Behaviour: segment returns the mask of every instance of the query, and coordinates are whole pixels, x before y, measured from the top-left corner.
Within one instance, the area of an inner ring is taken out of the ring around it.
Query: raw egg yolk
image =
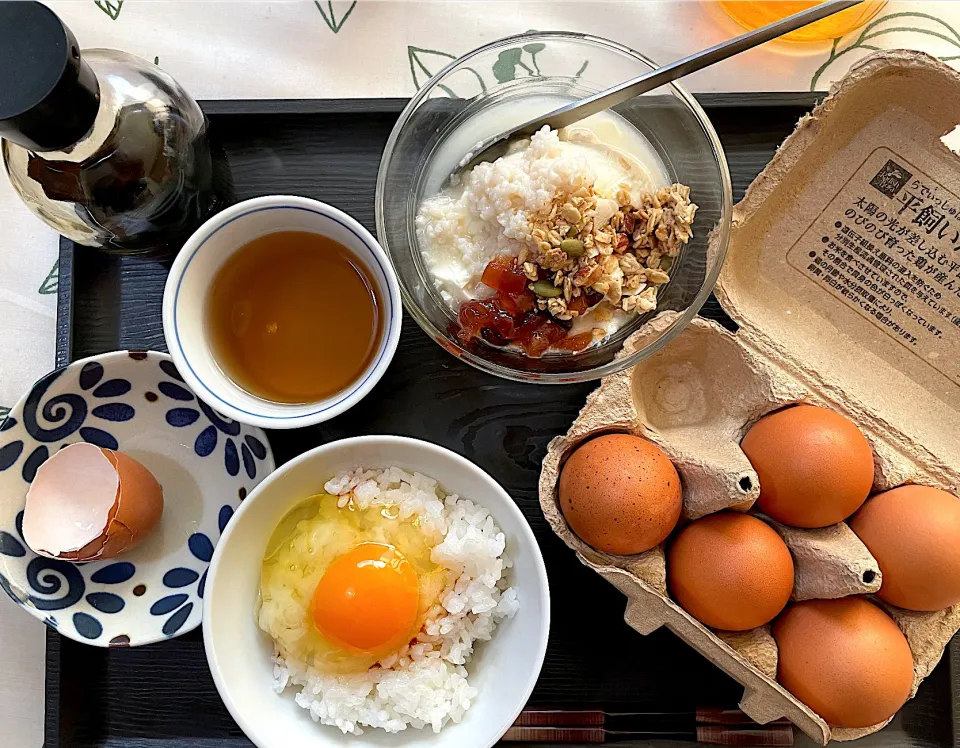
[[[337,644],[366,652],[390,651],[403,645],[414,635],[419,605],[419,585],[416,570],[402,554],[390,545],[377,543],[362,543],[354,549],[336,558],[319,581],[312,600],[313,620],[320,633]]]

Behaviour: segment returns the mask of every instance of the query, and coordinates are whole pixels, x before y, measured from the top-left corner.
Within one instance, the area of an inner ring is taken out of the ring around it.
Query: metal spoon
[[[454,174],[459,174],[472,168],[479,163],[493,160],[505,154],[510,138],[531,135],[547,124],[553,129],[559,129],[692,73],[841,11],[859,4],[863,0],[830,0],[711,47],[588,97],[571,103],[486,140],[465,164],[460,166]]]

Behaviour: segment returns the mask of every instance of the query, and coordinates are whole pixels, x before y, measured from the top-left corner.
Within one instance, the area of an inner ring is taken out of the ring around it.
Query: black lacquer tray
[[[582,564],[548,528],[539,508],[536,486],[548,440],[566,431],[595,384],[542,386],[511,383],[477,371],[441,350],[407,316],[396,357],[383,379],[362,403],[344,415],[317,427],[269,434],[278,464],[321,443],[363,433],[400,434],[432,441],[465,455],[496,478],[520,505],[540,543],[548,570],[552,597],[552,625],[547,658],[530,704],[690,714],[697,706],[735,706],[743,689],[664,628],[644,638],[623,623],[624,597]],[[47,630],[45,748],[231,748],[251,745],[223,707],[209,673],[199,630],[173,640],[134,649],[101,649],[77,643]],[[374,230],[374,188],[381,152],[404,100],[379,100],[207,102],[203,105],[231,167],[236,200],[277,193],[304,195],[334,204]],[[165,264],[141,259],[108,257],[62,240],[60,249],[57,364],[120,348],[165,349],[161,321],[161,299],[167,270]],[[729,162],[736,201],[817,97],[812,93],[699,96],[721,137]],[[858,742],[862,748],[959,746],[956,695],[960,656],[952,645],[935,671],[887,728]],[[686,741],[656,739],[623,743],[633,747],[694,745]],[[701,313],[729,325],[729,321],[712,298]],[[798,732],[796,745],[813,745]]]

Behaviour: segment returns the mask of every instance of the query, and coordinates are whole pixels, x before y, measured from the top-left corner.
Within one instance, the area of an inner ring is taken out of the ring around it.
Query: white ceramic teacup
[[[400,335],[402,307],[396,275],[385,253],[373,236],[354,219],[334,207],[311,199],[294,196],[265,196],[238,203],[210,218],[190,237],[173,263],[165,287],[162,312],[164,333],[169,352],[188,385],[206,403],[226,416],[241,422],[266,428],[295,428],[323,422],[343,412],[364,397],[381,377],[394,355]],[[365,267],[379,292],[384,317],[378,349],[365,371],[344,390],[321,401],[302,404],[277,403],[262,399],[244,390],[223,372],[216,360],[204,328],[204,306],[209,289],[219,269],[237,250],[258,237],[281,231],[304,231],[324,235],[347,247]]]

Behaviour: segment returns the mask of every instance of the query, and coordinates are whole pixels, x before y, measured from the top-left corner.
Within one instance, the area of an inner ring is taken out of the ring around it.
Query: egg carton
[[[717,289],[718,299],[739,328],[735,334],[698,317],[673,341],[631,369],[603,379],[567,433],[550,442],[540,478],[540,503],[550,526],[587,565],[627,595],[625,621],[642,635],[666,626],[745,687],[740,709],[760,724],[786,717],[815,741],[852,740],[881,729],[886,723],[860,729],[833,728],[777,682],[777,648],[768,626],[741,633],[716,632],[699,623],[668,596],[664,546],[630,557],[608,555],[585,544],[569,529],[557,501],[558,475],[567,456],[583,441],[610,431],[631,433],[655,442],[671,458],[683,481],[683,522],[722,510],[750,511],[759,494],[759,479],[738,444],[752,424],[770,412],[800,402],[822,405],[850,417],[868,437],[875,454],[874,492],[913,482],[957,492],[960,480],[960,296],[945,301],[941,335],[930,332],[900,306],[871,319],[852,289],[870,279],[869,295],[885,302],[867,268],[895,253],[905,268],[912,237],[881,226],[880,212],[931,237],[926,251],[952,252],[953,228],[944,239],[938,227],[910,223],[926,204],[939,205],[943,223],[960,230],[960,162],[939,139],[960,121],[960,75],[936,60],[920,53],[899,50],[875,54],[856,65],[811,114],[803,118],[735,208],[728,255]],[[875,593],[883,582],[877,562],[845,523],[813,530],[785,527],[762,516],[782,535],[795,562],[794,600]],[[906,635],[914,660],[913,696],[960,626],[960,605],[930,613],[908,612],[878,601]],[[672,323],[675,313],[665,311],[625,341],[623,356],[642,348]],[[897,236],[893,247],[882,245],[879,232]]]

